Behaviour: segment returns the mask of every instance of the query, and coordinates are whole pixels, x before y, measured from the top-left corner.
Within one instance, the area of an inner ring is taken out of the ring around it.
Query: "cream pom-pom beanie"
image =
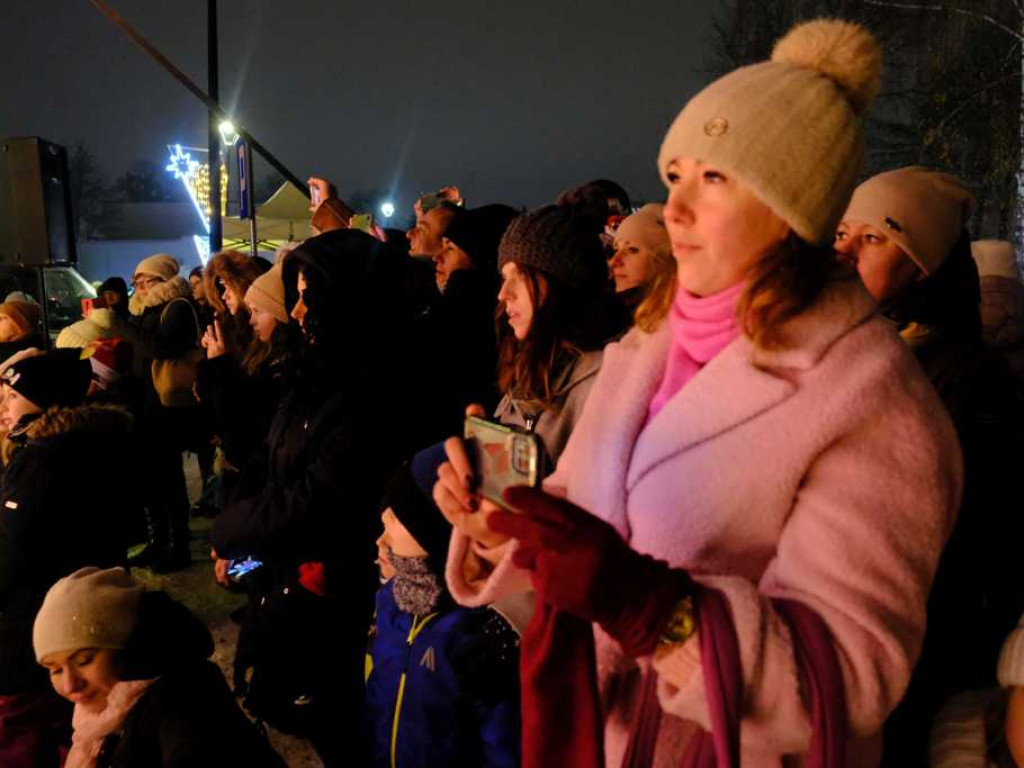
[[[684,107],[665,136],[657,162],[665,185],[670,162],[686,157],[710,164],[742,181],[806,242],[823,244],[831,242],[854,187],[863,160],[863,117],[878,90],[882,64],[880,50],[872,35],[860,25],[842,21],[821,19],[798,25],[776,44],[771,60],[733,71],[705,88]]]

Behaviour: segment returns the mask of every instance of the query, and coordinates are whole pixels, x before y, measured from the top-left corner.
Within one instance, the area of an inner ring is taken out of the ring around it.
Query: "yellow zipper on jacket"
[[[397,741],[400,716],[406,680],[406,672],[402,671],[396,701],[392,732],[391,747],[391,758],[390,762],[391,768],[397,768]],[[415,617],[407,639],[407,646],[411,649],[416,638],[426,625],[430,621],[437,616],[436,612],[421,618]]]

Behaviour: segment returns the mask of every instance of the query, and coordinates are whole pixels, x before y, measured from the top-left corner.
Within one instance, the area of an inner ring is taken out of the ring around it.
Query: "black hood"
[[[913,284],[906,290],[882,306],[882,312],[902,329],[914,322],[939,330],[947,337],[964,338],[980,338],[981,328],[980,308],[981,298],[980,281],[976,264],[971,254],[969,233],[965,230],[945,261],[935,273]]]

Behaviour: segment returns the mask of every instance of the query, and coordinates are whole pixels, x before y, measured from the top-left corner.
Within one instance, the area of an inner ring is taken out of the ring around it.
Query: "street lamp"
[[[395,207],[393,203],[389,201],[383,202],[380,207],[380,210],[383,216],[387,219],[394,215],[395,211]]]
[[[218,129],[222,140],[225,146],[231,147],[237,142],[239,135],[233,123],[229,120],[224,120],[219,123]]]

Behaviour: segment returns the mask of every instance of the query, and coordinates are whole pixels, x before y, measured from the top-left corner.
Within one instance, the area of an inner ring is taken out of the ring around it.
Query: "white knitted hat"
[[[36,617],[33,630],[33,641],[36,659],[40,661],[51,653],[89,648],[120,650],[125,646],[136,624],[140,600],[144,590],[122,567],[103,570],[90,566],[79,570],[57,582],[48,592]]]
[[[711,164],[741,180],[805,241],[822,244],[833,242],[835,229],[850,198],[863,158],[863,117],[880,86],[881,52],[871,33],[859,25],[842,21],[821,19],[796,26],[777,43],[770,61],[738,69],[709,85],[684,107],[664,138],[657,163],[666,186],[668,165],[675,159],[690,158]]]
[[[1021,277],[1012,243],[1006,241],[992,240],[982,240],[971,243],[972,255],[977,265],[980,277],[993,276],[1007,278],[1021,283]]]
[[[173,278],[179,274],[180,270],[180,266],[178,261],[174,257],[167,254],[156,254],[142,260],[137,266],[133,273],[133,279],[140,274],[148,275],[158,277],[165,281]]]

